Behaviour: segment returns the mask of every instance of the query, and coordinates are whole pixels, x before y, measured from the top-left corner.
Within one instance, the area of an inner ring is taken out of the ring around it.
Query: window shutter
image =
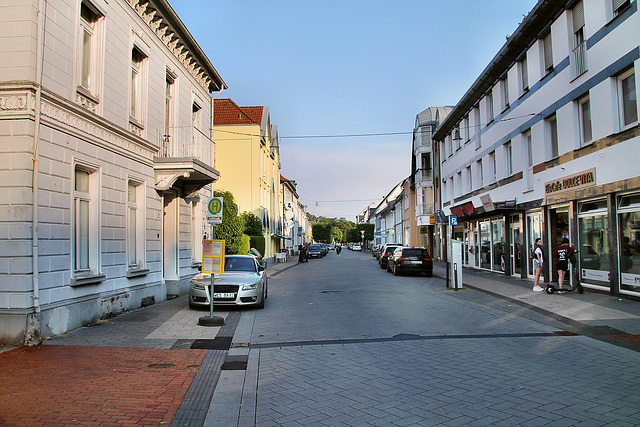
[[[584,5],[582,1],[574,7],[572,11],[573,27],[573,31],[574,33],[584,26],[585,22],[584,15]],[[613,0],[616,1],[618,0]]]
[[[612,0],[612,3],[614,15],[616,15],[619,9],[620,9],[626,4],[630,1],[628,0]]]

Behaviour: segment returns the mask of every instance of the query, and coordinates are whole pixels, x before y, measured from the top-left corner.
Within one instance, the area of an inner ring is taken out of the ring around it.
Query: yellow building
[[[280,189],[280,164],[277,127],[270,124],[269,108],[262,106],[241,107],[230,99],[214,99],[214,118],[213,137],[215,145],[215,167],[220,173],[220,178],[216,184],[216,189],[232,192],[240,212],[252,212],[261,218],[266,242],[264,258],[273,259],[282,246],[282,197]]]

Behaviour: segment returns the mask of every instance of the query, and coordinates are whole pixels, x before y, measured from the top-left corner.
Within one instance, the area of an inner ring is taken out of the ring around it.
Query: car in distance
[[[387,266],[387,270],[393,272],[394,275],[399,275],[403,273],[423,273],[430,277],[432,276],[433,270],[433,261],[427,250],[422,247],[401,247],[396,248],[388,258]]]
[[[319,244],[312,244],[309,246],[308,253],[308,258],[322,258],[324,255],[323,249],[321,245]]]
[[[268,296],[268,285],[266,269],[256,257],[248,255],[230,255],[225,257],[224,273],[214,277],[214,305],[254,306],[262,309]],[[189,289],[189,308],[204,307],[209,307],[209,289],[211,285],[211,275],[206,273],[200,273],[191,278]]]
[[[397,243],[389,243],[384,245],[380,252],[379,262],[380,268],[385,269],[387,268],[387,264],[388,258],[393,252],[397,247],[402,246],[401,244]]]
[[[355,251],[361,251],[362,249],[360,244],[356,243],[355,243],[352,250]]]

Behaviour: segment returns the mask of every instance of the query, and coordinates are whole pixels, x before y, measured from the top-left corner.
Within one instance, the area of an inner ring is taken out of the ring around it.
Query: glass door
[[[513,276],[521,276],[522,247],[520,225],[519,220],[516,215],[511,222],[511,258],[512,266],[511,271]]]
[[[543,218],[541,212],[528,213],[526,217],[527,231],[526,253],[527,263],[527,277],[534,278],[533,259],[528,255],[533,251],[534,247],[535,239],[541,238],[543,229],[542,224]]]

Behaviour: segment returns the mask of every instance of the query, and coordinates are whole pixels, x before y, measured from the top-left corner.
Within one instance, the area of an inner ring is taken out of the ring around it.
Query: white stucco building
[[[640,133],[636,92],[638,81],[636,70],[640,67],[640,17],[637,0],[612,0],[554,1],[540,0],[443,122],[434,135],[440,146],[442,208],[446,214],[457,216],[457,225],[447,229],[447,234],[465,243],[464,261],[466,265],[525,278],[533,275],[532,263],[528,256],[535,238],[542,237],[549,259],[561,238],[568,238],[579,251],[580,280],[584,286],[607,292],[640,296],[640,181],[637,160],[640,156]],[[547,262],[544,272],[548,281],[556,279],[555,262]]]
[[[281,175],[281,180],[283,207],[283,224],[284,246],[290,256],[297,255],[299,245],[303,245],[309,241],[309,237],[311,230],[307,215],[306,206],[300,203],[297,191],[297,183],[293,180],[289,180]]]
[[[211,137],[212,117],[212,94],[225,88],[224,82],[166,0],[74,0],[48,1],[17,0],[0,4],[1,43],[0,84],[0,151],[4,160],[0,169],[0,341],[4,343],[30,343],[112,315],[187,292],[186,279],[196,272],[201,258],[201,240],[209,228],[203,220],[206,202],[219,175],[213,167],[214,149]]]

